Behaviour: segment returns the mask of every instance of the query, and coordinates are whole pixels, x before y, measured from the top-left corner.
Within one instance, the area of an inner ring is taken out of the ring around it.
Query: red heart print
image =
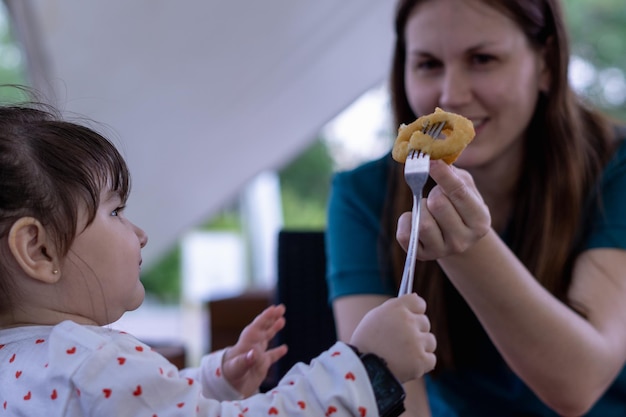
[[[7,401],[4,401],[3,406],[3,407],[6,411],[7,407]]]
[[[76,348],[75,346],[71,348],[66,350],[66,353],[71,355],[72,354],[76,353]]]
[[[358,407],[358,411],[359,411],[361,417],[365,417],[367,413],[367,409],[366,408],[361,406],[362,407]]]
[[[341,355],[341,352],[337,351],[334,352],[330,355],[333,357]]]
[[[27,401],[31,399],[32,395],[31,397],[31,393],[30,391],[26,394],[28,395],[26,395],[22,398]]]
[[[126,363],[126,358],[122,357],[118,357],[117,360],[119,364],[120,365],[124,365],[125,361]]]
[[[306,409],[306,403],[303,401],[298,401],[297,403],[299,407],[303,410]]]
[[[16,356],[15,352],[11,357],[9,361],[9,363],[13,363],[15,360]]]
[[[217,368],[215,373],[217,377],[221,377],[221,368],[217,367],[219,368]]]
[[[135,349],[136,350],[139,352],[143,352],[143,350],[144,350],[142,346],[136,346]]]
[[[140,396],[142,394],[142,390],[141,385],[138,385],[134,391],[133,390],[133,395],[136,396]]]
[[[112,390],[107,388],[106,388],[102,390],[104,394],[105,398],[109,398],[111,396],[112,392]]]
[[[355,376],[352,372],[348,372],[345,376],[345,379],[354,381],[355,380]]]
[[[56,389],[53,389],[53,390],[50,397],[52,400],[56,400],[58,396],[57,393]]]
[[[326,412],[326,417],[327,417],[337,412],[337,408],[333,406],[329,406]]]
[[[45,343],[44,342],[45,340],[43,339],[38,339],[34,342],[37,344]]]
[[[177,407],[179,408],[183,408],[185,404],[184,402],[180,402],[182,403],[177,403]]]
[[[22,372],[23,371],[17,371],[15,374],[16,379],[17,379],[21,376]]]
[[[277,408],[276,407],[272,407],[268,410],[268,414],[271,415],[278,415],[279,413]]]
[[[188,385],[193,385],[194,381],[192,378],[186,378],[188,382]]]

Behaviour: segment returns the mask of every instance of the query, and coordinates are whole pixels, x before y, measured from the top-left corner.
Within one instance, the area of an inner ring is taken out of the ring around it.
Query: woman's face
[[[422,115],[433,112],[436,107],[465,116],[474,122],[476,137],[455,163],[467,169],[486,165],[496,160],[513,161],[520,158],[523,134],[533,114],[540,90],[547,90],[548,81],[541,53],[531,48],[525,35],[513,21],[499,11],[478,0],[438,0],[425,2],[417,6],[408,20],[405,32],[407,49],[406,54],[405,83],[408,100],[415,114]]]

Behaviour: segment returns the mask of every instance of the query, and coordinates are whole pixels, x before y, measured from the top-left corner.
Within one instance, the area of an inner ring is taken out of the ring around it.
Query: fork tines
[[[435,139],[438,139],[441,132],[445,126],[446,122],[442,121],[429,126],[428,128],[428,124],[425,125],[422,131]]]

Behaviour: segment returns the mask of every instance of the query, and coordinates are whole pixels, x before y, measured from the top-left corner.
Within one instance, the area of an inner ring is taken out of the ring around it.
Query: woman
[[[431,180],[423,195],[415,291],[426,299],[433,332],[438,338],[438,367],[420,383],[407,388],[409,414],[441,416],[581,415],[598,416],[624,415],[626,408],[626,280],[626,163],[626,146],[622,146],[623,133],[597,112],[586,107],[568,85],[569,44],[559,0],[399,0],[396,17],[396,41],[391,80],[392,100],[396,125],[408,123],[438,107],[467,117],[475,124],[476,136],[452,167],[437,162],[431,165]],[[389,156],[336,176],[331,193],[327,239],[329,289],[340,339],[346,340],[364,313],[397,293],[405,255],[397,240],[406,248],[410,225],[411,193],[403,180],[403,166],[393,162]],[[424,381],[430,407],[418,399],[424,395]]]

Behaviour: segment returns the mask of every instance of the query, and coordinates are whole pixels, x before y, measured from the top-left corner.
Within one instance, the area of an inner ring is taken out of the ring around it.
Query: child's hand
[[[268,344],[273,338],[285,325],[284,313],[286,308],[282,305],[268,307],[254,319],[252,323],[245,327],[235,345],[228,349],[223,359],[223,373],[228,382],[245,397],[249,396],[257,392],[260,385],[267,375],[270,366],[287,353],[287,346],[283,345],[267,350]]]
[[[353,333],[350,343],[365,353],[371,352],[383,358],[394,375],[403,383],[421,376],[435,367],[436,357],[434,353],[436,346],[435,336],[430,332],[430,321],[425,314],[426,308],[426,302],[415,293],[411,293],[397,298],[393,298],[368,312],[363,318]]]

